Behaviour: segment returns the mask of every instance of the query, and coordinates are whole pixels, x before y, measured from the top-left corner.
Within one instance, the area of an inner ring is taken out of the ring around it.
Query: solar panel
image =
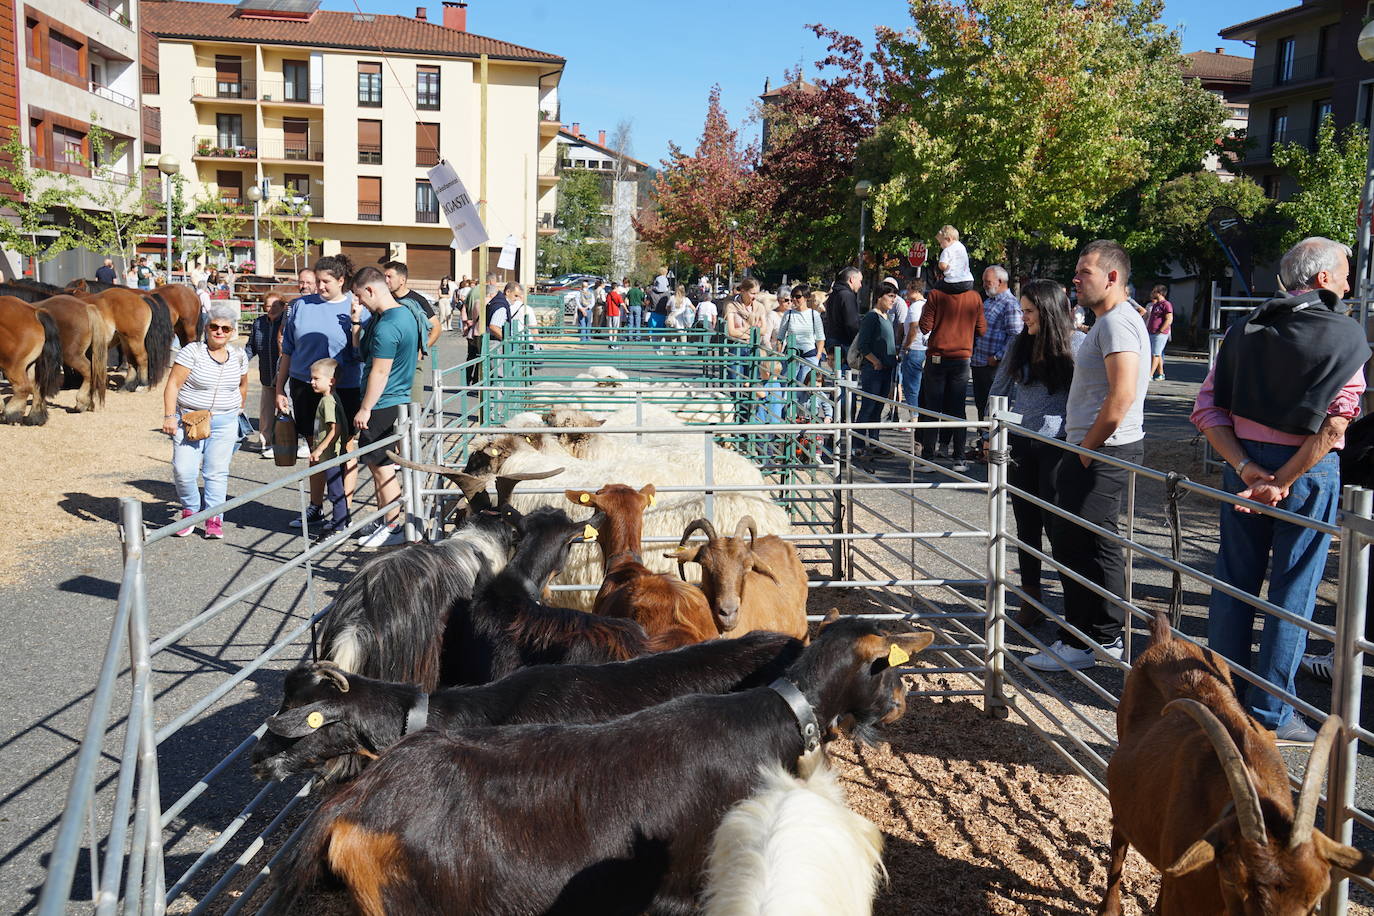
[[[274,12],[301,15],[310,15],[319,9],[320,0],[240,0],[236,7],[240,11],[265,12]]]

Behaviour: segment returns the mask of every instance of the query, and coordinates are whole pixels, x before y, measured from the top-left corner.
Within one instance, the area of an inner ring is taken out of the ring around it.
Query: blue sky
[[[876,23],[903,27],[911,22],[903,0],[867,0],[846,4],[813,0],[701,0],[685,3],[603,1],[595,6],[551,0],[471,0],[467,16],[470,31],[562,55],[570,61],[560,83],[564,123],[576,121],[594,137],[599,128],[611,133],[622,118],[632,120],[633,154],[655,166],[666,156],[670,140],[692,150],[703,125],[707,92],[712,83],[721,83],[723,102],[731,121],[747,138],[757,135],[757,124],[743,125],[767,76],[776,85],[785,69],[800,62],[809,66],[822,55],[823,46],[804,26],[816,22],[871,40]],[[1240,42],[1222,42],[1216,34],[1220,28],[1297,4],[1298,0],[1167,0],[1164,22],[1182,30],[1184,51],[1209,50],[1228,44],[1230,53],[1251,54]],[[364,11],[413,15],[420,0],[356,0]],[[325,8],[353,10],[352,0],[326,0]],[[440,0],[428,0],[430,19],[441,18]]]

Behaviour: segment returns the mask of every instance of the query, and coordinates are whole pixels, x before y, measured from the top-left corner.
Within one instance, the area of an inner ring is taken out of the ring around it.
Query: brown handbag
[[[211,431],[211,410],[196,410],[183,413],[180,419],[184,429],[184,438],[188,441],[197,441],[209,438]]]

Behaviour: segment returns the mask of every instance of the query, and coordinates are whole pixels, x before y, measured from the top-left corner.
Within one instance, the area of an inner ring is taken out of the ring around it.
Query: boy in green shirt
[[[343,454],[343,447],[347,437],[344,433],[347,420],[342,404],[334,390],[338,362],[331,358],[324,358],[311,363],[311,387],[320,397],[315,415],[315,436],[310,455],[310,464],[318,464]],[[332,516],[322,529],[323,533],[332,533],[346,528],[350,522],[350,509],[344,486],[344,468],[341,464],[324,471],[327,495],[332,504]]]

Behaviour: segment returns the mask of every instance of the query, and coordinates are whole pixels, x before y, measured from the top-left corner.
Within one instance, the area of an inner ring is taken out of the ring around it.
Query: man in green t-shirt
[[[364,448],[393,434],[396,430],[400,405],[408,403],[420,345],[419,325],[407,307],[397,302],[389,290],[382,272],[374,267],[364,267],[353,276],[352,338],[367,369],[360,409],[353,419],[354,428],[360,432],[359,447]],[[400,484],[382,448],[363,455],[361,460],[372,472],[380,507],[396,501],[400,495]],[[372,529],[363,531],[358,546],[376,548],[404,543],[401,507],[395,506]],[[363,333],[361,322],[363,306],[373,315]]]
[[[638,339],[640,335],[640,329],[642,325],[643,309],[645,298],[645,290],[637,283],[630,287],[627,296],[628,305],[627,328],[631,330],[627,332],[628,339]]]
[[[467,342],[467,359],[470,363],[466,371],[468,385],[476,385],[479,380],[479,365],[475,361],[480,357],[482,343],[486,330],[486,304],[495,295],[497,279],[495,273],[488,273],[485,284],[474,283],[466,298],[464,306],[463,332]]]

